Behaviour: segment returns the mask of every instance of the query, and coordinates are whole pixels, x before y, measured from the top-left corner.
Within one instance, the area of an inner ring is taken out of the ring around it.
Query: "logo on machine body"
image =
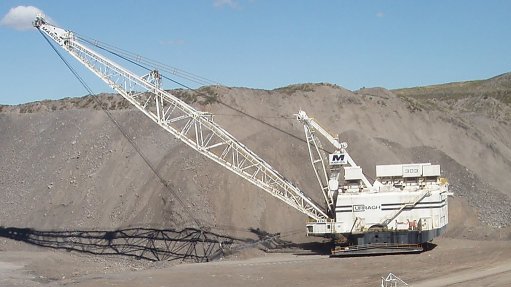
[[[332,165],[343,165],[347,164],[347,157],[345,153],[336,153],[332,154],[329,154],[329,164]]]
[[[56,32],[51,30],[46,26],[42,26],[42,30],[44,31],[60,45],[62,44],[62,39]]]
[[[379,210],[380,208],[380,206],[378,205],[353,205],[353,212],[363,212],[367,210]]]

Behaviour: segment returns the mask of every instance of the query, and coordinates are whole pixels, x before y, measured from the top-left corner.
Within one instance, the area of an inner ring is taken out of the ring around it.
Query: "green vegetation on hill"
[[[401,97],[412,97],[418,99],[456,100],[457,100],[469,97],[481,97],[484,99],[493,98],[505,104],[511,104],[511,73],[507,73],[487,80],[483,80],[460,82],[443,84],[430,86],[399,89],[393,90],[392,92]]]
[[[485,80],[470,81],[420,87],[393,90],[392,92],[404,101],[408,103],[408,108],[413,111],[436,109],[444,111],[472,112],[485,114],[492,118],[506,121],[511,119],[511,73],[507,73],[496,77]]]

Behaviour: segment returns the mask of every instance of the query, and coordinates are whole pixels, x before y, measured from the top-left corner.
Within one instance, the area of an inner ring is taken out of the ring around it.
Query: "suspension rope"
[[[168,66],[157,61],[152,60],[105,43],[94,40],[89,40],[81,36],[76,37],[86,43],[124,60],[147,71],[153,71],[147,65],[151,66],[165,72],[202,85],[215,85],[230,89],[229,87],[224,86],[205,78],[174,67]],[[92,90],[64,58],[61,54],[45,35],[39,31],[50,45],[88,92],[100,106],[102,109],[130,143],[146,164],[159,179],[162,184],[170,191],[197,225],[202,229],[202,224],[193,215],[175,192],[171,188],[145,156],[135,143],[125,132],[116,120],[112,116],[110,112],[99,102],[98,98],[93,96]],[[206,99],[213,100],[223,106],[240,114],[241,115],[228,115],[231,116],[244,116],[297,140],[308,144],[306,140],[253,115],[241,110],[199,90],[167,76],[165,74],[161,74],[162,77],[180,86],[189,90]],[[331,153],[329,150],[319,147],[324,152]],[[273,117],[277,119],[282,117]]]
[[[174,196],[187,214],[195,223],[200,231],[203,232],[211,228],[203,225],[192,213],[190,209],[186,206],[184,202],[172,188],[166,180],[160,175],[158,171],[151,163],[135,142],[122,127],[97,97],[95,97],[92,90],[85,81],[70,64],[42,31],[38,29],[39,32],[67,67],[87,91],[89,96],[100,106],[102,110],[126,139],[145,163],[159,180],[162,185]],[[294,135],[275,126],[225,103],[215,99],[220,104],[250,118],[299,140],[304,142],[306,141]],[[261,238],[260,239],[250,243],[241,244],[237,250],[239,251],[243,249],[248,248],[262,242],[272,240],[281,236],[281,234],[275,234],[270,236]],[[203,93],[197,90],[187,86],[166,76],[162,75],[165,78],[196,93],[201,96],[211,100],[212,96]],[[150,69],[126,57],[98,46],[98,47],[104,50],[128,61],[142,68],[150,71]],[[294,234],[293,231],[285,233]]]
[[[139,155],[152,172],[159,180],[166,189],[176,198],[183,208],[187,214],[195,223],[202,232],[203,230],[203,226],[197,218],[192,214],[190,210],[183,201],[171,187],[167,181],[160,175],[158,171],[151,163],[135,142],[127,133],[121,126],[118,122],[106,108],[102,104],[98,97],[95,97],[91,89],[82,78],[63,56],[49,39],[38,28],[38,30],[43,37],[48,43],[73,74],[77,78],[93,99],[101,108],[107,116],[114,124],[121,133],[128,141],[134,149]]]
[[[245,116],[277,131],[287,135],[301,142],[307,143],[307,141],[302,138],[291,133],[267,122],[259,118],[241,110],[220,100],[180,82],[169,77],[163,74],[161,74],[162,77],[180,86],[189,90],[206,99],[213,100],[217,102],[225,107]],[[118,57],[139,67],[147,71],[152,71],[152,69],[145,66],[137,61],[138,57],[136,59],[132,59],[127,56],[118,53],[107,48],[103,47],[96,42],[92,42],[89,40],[79,37],[83,41],[113,55]],[[331,152],[323,148],[321,148],[324,152],[331,153]],[[223,87],[230,89],[230,88],[220,85]]]
[[[206,78],[183,70],[175,67],[170,66],[155,60],[150,59],[106,43],[83,36],[75,34],[77,38],[95,47],[102,49],[106,51],[111,51],[123,56],[131,59],[136,62],[141,64],[145,64],[159,70],[160,72],[164,71],[177,76],[198,84],[203,85],[222,85],[217,82],[210,80]]]
[[[158,67],[165,67],[169,67],[159,62],[142,57],[138,55],[105,43],[95,40],[89,40],[83,37],[78,36],[79,39],[93,46],[133,64],[147,71],[152,71],[152,69],[142,64],[145,63],[156,63]],[[268,127],[304,143],[309,144],[306,140],[276,126],[271,124],[266,121],[241,110],[218,99],[171,78],[161,73],[162,77],[180,86],[189,90],[206,99],[213,100],[223,106],[260,123]],[[328,154],[333,153],[320,145],[318,148],[322,151]],[[106,47],[111,47],[116,50],[121,51],[119,52],[113,51]],[[365,176],[373,180],[375,180],[364,172],[363,173]],[[170,68],[184,72],[185,71],[171,67]],[[221,85],[219,86],[229,89],[231,88]],[[210,81],[205,78],[194,75],[195,76]],[[163,68],[163,70],[168,72],[168,69]],[[191,75],[191,73],[185,72]]]

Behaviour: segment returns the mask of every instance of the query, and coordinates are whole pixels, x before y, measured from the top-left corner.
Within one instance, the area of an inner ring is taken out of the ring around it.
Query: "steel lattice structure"
[[[197,110],[170,93],[160,88],[161,75],[155,70],[144,76],[139,76],[93,50],[80,42],[80,39],[70,32],[48,23],[39,15],[33,25],[50,38],[147,116],[161,127],[192,148],[286,203],[317,221],[323,221],[330,218],[320,206],[303,194],[301,190],[296,187],[262,159],[213,121],[212,115]]]

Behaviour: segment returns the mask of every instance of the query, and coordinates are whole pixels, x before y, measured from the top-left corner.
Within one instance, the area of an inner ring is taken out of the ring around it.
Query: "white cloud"
[[[43,11],[36,7],[32,6],[16,6],[18,7],[11,8],[7,14],[0,20],[0,25],[9,27],[13,28],[17,30],[28,30],[33,28],[32,23],[34,21],[37,14],[44,14]],[[48,22],[52,22],[50,18],[45,17]]]
[[[227,6],[231,8],[238,8],[239,6],[238,2],[235,0],[214,0],[213,3],[214,6],[216,7],[220,7]]]
[[[380,11],[376,13],[376,16],[380,18],[384,17],[385,16],[384,12]]]

